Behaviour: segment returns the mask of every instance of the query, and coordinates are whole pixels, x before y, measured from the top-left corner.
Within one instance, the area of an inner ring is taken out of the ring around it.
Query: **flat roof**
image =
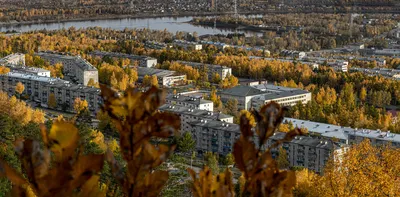
[[[359,136],[362,137],[375,139],[380,140],[388,141],[393,142],[400,143],[400,135],[398,134],[391,133],[390,131],[386,132],[384,132],[379,130],[361,129],[353,129],[353,130],[348,132],[349,135]]]
[[[292,122],[293,126],[296,127],[301,128],[305,128],[310,132],[317,133],[324,137],[341,139],[342,140],[347,140],[348,138],[346,131],[353,130],[349,127],[343,127],[331,124],[327,124],[318,122],[316,122],[305,120],[290,118],[284,118],[283,122]]]
[[[236,124],[229,123],[218,121],[208,121],[201,120],[197,121],[191,122],[188,124],[201,127],[212,128],[218,131],[225,131],[234,132],[240,134],[240,126]]]
[[[10,69],[13,70],[21,72],[36,73],[36,74],[38,73],[49,72],[51,71],[42,68],[32,67],[25,67],[25,66],[23,67],[11,66]]]
[[[158,69],[145,67],[136,67],[136,68],[138,75],[139,76],[143,76],[147,75],[149,76],[156,75],[157,77],[161,77],[178,76],[182,76],[184,75],[180,75],[175,71],[166,70],[162,69]]]
[[[104,56],[120,58],[125,58],[133,60],[157,60],[156,58],[145,56],[136,55],[132,54],[121,53],[111,52],[98,51],[94,51],[89,53],[90,55],[99,56]]]
[[[58,53],[52,52],[39,52],[34,55],[40,56],[40,57],[48,60],[51,59],[67,60],[74,61],[75,64],[83,70],[92,71],[97,71],[97,69],[91,64],[86,60],[79,56],[75,56],[63,55]]]
[[[188,107],[177,105],[175,105],[165,104],[161,106],[160,105],[159,110],[164,111],[168,111],[172,113],[189,115],[207,119],[220,120],[226,119],[229,118],[233,118],[233,116],[225,114],[218,112],[212,112],[205,110],[197,109],[193,109]]]
[[[0,75],[1,76],[9,77],[14,78],[24,79],[27,80],[43,82],[48,83],[62,83],[67,84],[70,82],[60,79],[48,77],[35,75],[33,74],[27,73],[13,72],[9,72],[9,73],[2,75]]]
[[[176,95],[172,94],[168,94],[166,97],[166,100],[176,101],[181,102],[183,102],[196,105],[203,104],[213,104],[213,102],[208,100],[205,100],[201,98],[191,96],[179,95],[181,94]]]
[[[219,70],[226,69],[232,69],[230,68],[225,66],[210,64],[201,63],[197,62],[179,61],[175,61],[175,62],[186,65],[196,67],[204,66],[206,67],[210,67],[214,69],[221,69]]]
[[[252,99],[257,100],[261,100],[265,101],[274,100],[282,98],[290,97],[307,94],[311,94],[310,92],[303,90],[298,89],[296,90],[285,91],[279,92],[273,92],[267,93],[261,96]]]

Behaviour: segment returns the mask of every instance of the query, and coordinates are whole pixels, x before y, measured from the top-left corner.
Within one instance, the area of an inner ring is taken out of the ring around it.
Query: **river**
[[[14,30],[18,32],[26,32],[46,29],[47,30],[55,30],[64,28],[67,29],[71,27],[79,28],[96,27],[109,28],[118,30],[122,30],[126,28],[145,28],[149,27],[150,29],[159,30],[163,30],[165,29],[170,32],[174,33],[178,31],[192,32],[196,32],[200,35],[211,34],[224,34],[233,33],[234,31],[226,29],[215,29],[211,27],[197,26],[187,23],[193,19],[193,17],[162,17],[160,18],[140,18],[132,19],[128,18],[122,19],[113,19],[95,20],[73,21],[69,22],[49,23],[28,24],[18,25],[6,25],[0,26],[0,32],[12,31]],[[249,35],[254,35],[254,33],[248,32],[238,31],[238,33],[245,33]]]

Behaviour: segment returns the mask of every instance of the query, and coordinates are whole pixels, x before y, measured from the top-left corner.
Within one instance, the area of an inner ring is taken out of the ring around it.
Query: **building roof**
[[[290,97],[299,95],[308,94],[312,94],[309,92],[304,90],[298,89],[294,90],[278,92],[271,92],[255,98],[254,99],[253,97],[254,101],[260,100],[265,101],[274,100],[282,98]]]
[[[336,138],[342,140],[347,140],[348,138],[346,131],[352,130],[351,128],[347,127],[343,127],[335,125],[316,122],[304,120],[289,118],[284,118],[284,123],[287,122],[292,122],[292,123],[294,127],[305,128],[310,132],[319,134],[324,137],[332,138]]]
[[[4,76],[14,78],[22,79],[27,80],[42,82],[52,84],[58,83],[67,84],[70,82],[60,79],[48,77],[35,75],[34,74],[26,73],[14,72],[10,72],[8,73],[1,76]]]
[[[160,78],[164,77],[173,76],[178,76],[178,74],[174,71],[159,69],[144,67],[136,67],[138,75],[138,76],[143,77],[146,75],[150,76],[155,75]]]
[[[179,95],[169,94],[166,96],[166,100],[176,101],[179,102],[183,102],[195,105],[204,104],[213,104],[213,102],[208,100],[205,100],[201,98],[191,96]]]
[[[349,135],[360,136],[366,138],[370,138],[380,140],[388,141],[393,142],[400,143],[400,134],[394,134],[389,131],[388,132],[384,132],[380,130],[359,129],[358,129],[354,129],[348,132]]]
[[[144,56],[129,54],[122,53],[110,52],[98,51],[94,51],[89,53],[91,55],[104,57],[104,56],[120,58],[124,58],[132,60],[157,60],[156,58],[148,57],[149,56]]]
[[[231,68],[224,66],[219,65],[207,64],[195,62],[181,61],[175,61],[177,62],[181,64],[182,64],[194,67],[199,67],[203,66],[214,69],[214,70],[231,69]]]
[[[215,121],[200,120],[198,121],[190,122],[189,124],[193,126],[196,126],[210,128],[214,129],[218,131],[227,131],[231,132],[240,133],[240,126],[236,124],[228,123],[227,122]]]
[[[227,89],[219,93],[220,94],[230,95],[235,96],[241,96],[239,97],[246,96],[253,96],[266,94],[266,93],[260,90],[250,86],[246,86],[240,85],[229,89]]]
[[[36,74],[46,72],[50,72],[50,71],[45,69],[34,67],[23,67],[11,66],[10,69],[14,71],[21,72],[33,73]]]
[[[53,60],[57,60],[57,59],[61,61],[64,60],[74,61],[75,65],[79,67],[83,70],[88,71],[97,71],[97,69],[91,64],[86,60],[82,58],[79,56],[75,56],[63,55],[62,53],[50,52],[39,52],[35,54],[35,55],[39,56],[44,59],[50,60],[53,59]]]
[[[281,86],[277,86],[270,84],[265,83],[263,84],[262,84],[251,86],[262,91],[273,92],[277,92],[290,91],[297,90],[299,89],[286,87]]]
[[[233,118],[233,116],[232,116],[218,112],[212,112],[205,110],[197,109],[193,109],[188,107],[176,105],[165,104],[165,105],[160,106],[159,109],[161,111],[168,111],[172,113],[189,115],[198,117],[206,119],[219,120],[223,120],[229,118]]]

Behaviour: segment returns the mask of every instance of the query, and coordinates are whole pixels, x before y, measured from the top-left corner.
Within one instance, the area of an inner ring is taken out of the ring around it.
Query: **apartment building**
[[[266,104],[272,101],[274,101],[278,103],[282,106],[293,106],[300,102],[301,103],[305,104],[311,101],[312,97],[311,92],[310,92],[303,90],[298,89],[296,90],[278,92],[274,92],[259,96],[253,98],[252,101],[252,105],[255,109],[259,109]]]
[[[236,124],[212,120],[206,120],[203,119],[195,121],[189,123],[191,127],[191,131],[192,135],[196,142],[196,150],[200,155],[206,152],[212,152],[217,153],[221,155],[226,155],[233,151],[233,146],[235,142],[241,135],[240,130],[240,126]]]
[[[214,75],[217,74],[219,75],[221,79],[225,79],[227,76],[232,75],[232,69],[228,67],[219,65],[215,65],[199,63],[195,62],[180,61],[176,61],[179,63],[185,65],[187,65],[199,70],[204,69],[208,70],[207,71],[209,81],[210,80],[212,80]]]
[[[131,60],[132,63],[136,61],[138,62],[140,67],[144,67],[151,68],[156,66],[157,64],[157,59],[152,57],[135,55],[131,54],[119,53],[111,52],[96,51],[88,53],[93,56],[104,57],[116,58],[127,59]]]
[[[92,79],[94,83],[99,83],[98,76],[98,70],[92,65],[87,61],[79,56],[74,56],[64,55],[53,52],[40,52],[35,54],[45,60],[49,61],[53,65],[57,63],[63,63],[63,71],[65,78],[75,83],[86,85]]]
[[[176,86],[183,84],[186,80],[186,75],[178,74],[177,72],[173,71],[144,67],[136,67],[137,72],[139,81],[142,82],[145,76],[153,76],[153,75],[157,76],[157,77],[159,84],[165,87],[169,87]]]
[[[25,66],[25,54],[19,53],[14,53],[16,54],[11,54],[5,57],[0,59],[0,65],[12,65]]]
[[[356,129],[347,132],[349,141],[350,144],[354,144],[362,142],[362,141],[367,139],[372,143],[370,144],[380,146],[385,145],[390,145],[397,148],[400,148],[400,135],[398,134],[394,134],[389,131],[383,132],[385,131],[378,130],[360,129]]]
[[[287,124],[291,123],[294,127],[307,129],[310,135],[322,137],[322,138],[327,139],[335,140],[341,144],[349,144],[348,137],[348,132],[353,130],[352,128],[348,127],[339,126],[331,124],[316,122],[305,120],[290,118],[285,117],[287,118],[284,118],[283,123]]]
[[[369,76],[382,76],[388,78],[396,79],[400,79],[400,70],[395,69],[379,68],[370,69],[364,68],[356,68],[354,67],[350,69],[350,71],[355,72],[361,72]]]
[[[286,57],[290,57],[294,59],[294,58],[298,59],[302,59],[306,57],[306,53],[304,52],[297,51],[287,50],[282,50],[280,54],[282,56]]]
[[[236,99],[238,102],[238,108],[248,110],[252,108],[252,107],[258,109],[262,106],[271,101],[274,101],[284,106],[293,106],[299,102],[306,103],[311,101],[311,93],[303,90],[283,87],[265,84],[262,84],[254,86],[241,86],[241,85],[228,89],[222,91],[218,93],[221,98],[222,103],[227,101]]]
[[[87,101],[89,109],[93,114],[99,110],[103,102],[100,93],[100,89],[79,85],[72,84],[68,81],[28,73],[10,72],[0,76],[0,89],[6,92],[10,95],[15,95],[15,87],[18,82],[21,82],[25,87],[23,94],[28,95],[30,100],[35,101],[41,105],[47,107],[50,94],[54,94],[56,99],[57,109],[61,109],[67,111],[74,111],[73,107],[73,103],[76,98],[80,98]]]
[[[169,94],[166,97],[166,103],[172,105],[177,105],[187,107],[193,109],[197,109],[209,111],[213,112],[214,111],[213,106],[213,102],[208,100],[205,100],[201,98],[193,96],[188,96],[177,94],[179,95]]]
[[[348,72],[348,69],[349,63],[350,62],[341,60],[337,60],[333,62],[327,62],[328,66],[332,67],[335,71],[340,72]]]
[[[51,77],[51,72],[48,70],[40,68],[33,67],[17,66],[9,66],[10,70],[14,72],[26,73],[36,75],[38,76]]]
[[[173,43],[173,45],[177,47],[181,47],[182,49],[189,50],[202,50],[202,45],[198,43],[194,42],[191,42],[183,40],[174,40]]]
[[[318,173],[322,173],[325,165],[332,156],[340,159],[341,155],[349,148],[345,145],[341,145],[330,140],[323,140],[316,137],[306,136],[296,136],[292,141],[283,143],[281,147],[286,150],[290,167],[303,167],[314,171]],[[286,133],[276,132],[267,142],[265,147],[270,147],[279,140],[283,139]],[[279,148],[274,148],[271,152],[273,158],[277,158],[279,154]]]
[[[197,121],[200,120],[204,120],[211,121],[211,120],[229,123],[233,123],[233,116],[228,115],[218,112],[206,111],[208,110],[195,109],[188,107],[176,105],[166,104],[158,108],[160,111],[164,111],[176,114],[176,115],[180,116],[181,122],[181,130],[185,132],[187,131],[191,131],[191,122]]]

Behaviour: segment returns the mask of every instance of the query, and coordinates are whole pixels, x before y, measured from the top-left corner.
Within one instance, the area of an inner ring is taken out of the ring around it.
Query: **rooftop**
[[[305,94],[312,94],[309,92],[304,90],[298,89],[294,90],[278,92],[271,92],[260,96],[256,98],[255,99],[254,97],[255,101],[260,100],[266,101],[280,99],[278,98],[283,98],[295,96]]]
[[[208,119],[217,120],[221,120],[229,118],[233,118],[233,116],[217,112],[212,112],[205,110],[198,109],[194,109],[187,107],[182,106],[165,104],[165,105],[160,106],[159,109],[161,111],[168,111],[172,113],[180,114],[184,114],[194,116],[203,118]]]
[[[297,136],[291,141],[285,143],[293,143],[305,146],[320,148],[324,149],[328,149],[339,148],[340,146],[334,143],[332,140],[320,139],[316,137],[312,136]],[[280,140],[284,138],[286,134],[287,133],[279,132],[275,132],[273,136],[271,136],[271,139],[278,140]]]
[[[207,64],[195,62],[179,61],[175,61],[177,62],[181,64],[182,64],[194,67],[201,67],[203,66],[215,69],[231,69],[231,68],[224,66],[219,65]]]
[[[68,84],[69,82],[64,80],[55,78],[40,76],[32,74],[26,73],[12,72],[10,72],[4,75],[0,75],[3,76],[7,76],[7,77],[23,79],[27,80],[43,82],[51,84],[60,83],[64,84]]]
[[[240,134],[240,126],[236,124],[229,123],[218,121],[213,121],[215,120],[210,121],[204,120],[200,120],[198,121],[190,122],[191,125],[196,126],[205,127],[214,129],[218,131],[227,131],[234,132]]]
[[[222,94],[237,96],[253,96],[266,94],[266,93],[260,90],[250,86],[246,86],[241,85],[228,89],[225,90],[221,92],[219,93]]]
[[[160,69],[151,68],[143,67],[136,67],[138,75],[139,76],[143,76],[147,75],[149,76],[156,75],[158,77],[162,77],[175,76],[179,75],[174,71],[172,71]]]
[[[104,57],[104,56],[120,58],[124,58],[132,60],[156,60],[156,58],[154,58],[146,56],[142,56],[130,54],[121,53],[111,52],[98,51],[94,51],[89,53],[91,55]]]
[[[44,59],[50,60],[51,59],[55,60],[53,59],[65,60],[74,61],[75,64],[83,70],[90,71],[97,71],[97,70],[94,66],[84,59],[79,56],[73,56],[65,55],[61,53],[51,52],[39,52],[35,54],[35,55],[39,56]]]
[[[389,131],[385,132],[384,132],[380,130],[359,129],[353,129],[353,130],[346,132],[350,135],[358,136],[375,139],[380,140],[388,141],[393,142],[400,143],[400,134],[394,134]]]
[[[324,137],[332,138],[336,138],[342,140],[346,140],[347,142],[348,136],[345,131],[353,130],[351,128],[347,127],[343,127],[335,125],[316,122],[308,121],[309,120],[304,120],[289,118],[284,118],[284,122],[292,122],[292,123],[294,127],[305,128],[310,132],[319,134]]]
[[[14,66],[10,67],[12,69],[10,70],[21,72],[34,73],[36,74],[46,72],[50,72],[50,71],[45,69],[34,67],[23,67],[25,66],[21,67]]]
[[[171,100],[181,102],[183,102],[195,105],[204,104],[213,104],[213,102],[208,100],[205,100],[201,98],[191,96],[177,95],[169,94],[166,96],[166,100]]]

